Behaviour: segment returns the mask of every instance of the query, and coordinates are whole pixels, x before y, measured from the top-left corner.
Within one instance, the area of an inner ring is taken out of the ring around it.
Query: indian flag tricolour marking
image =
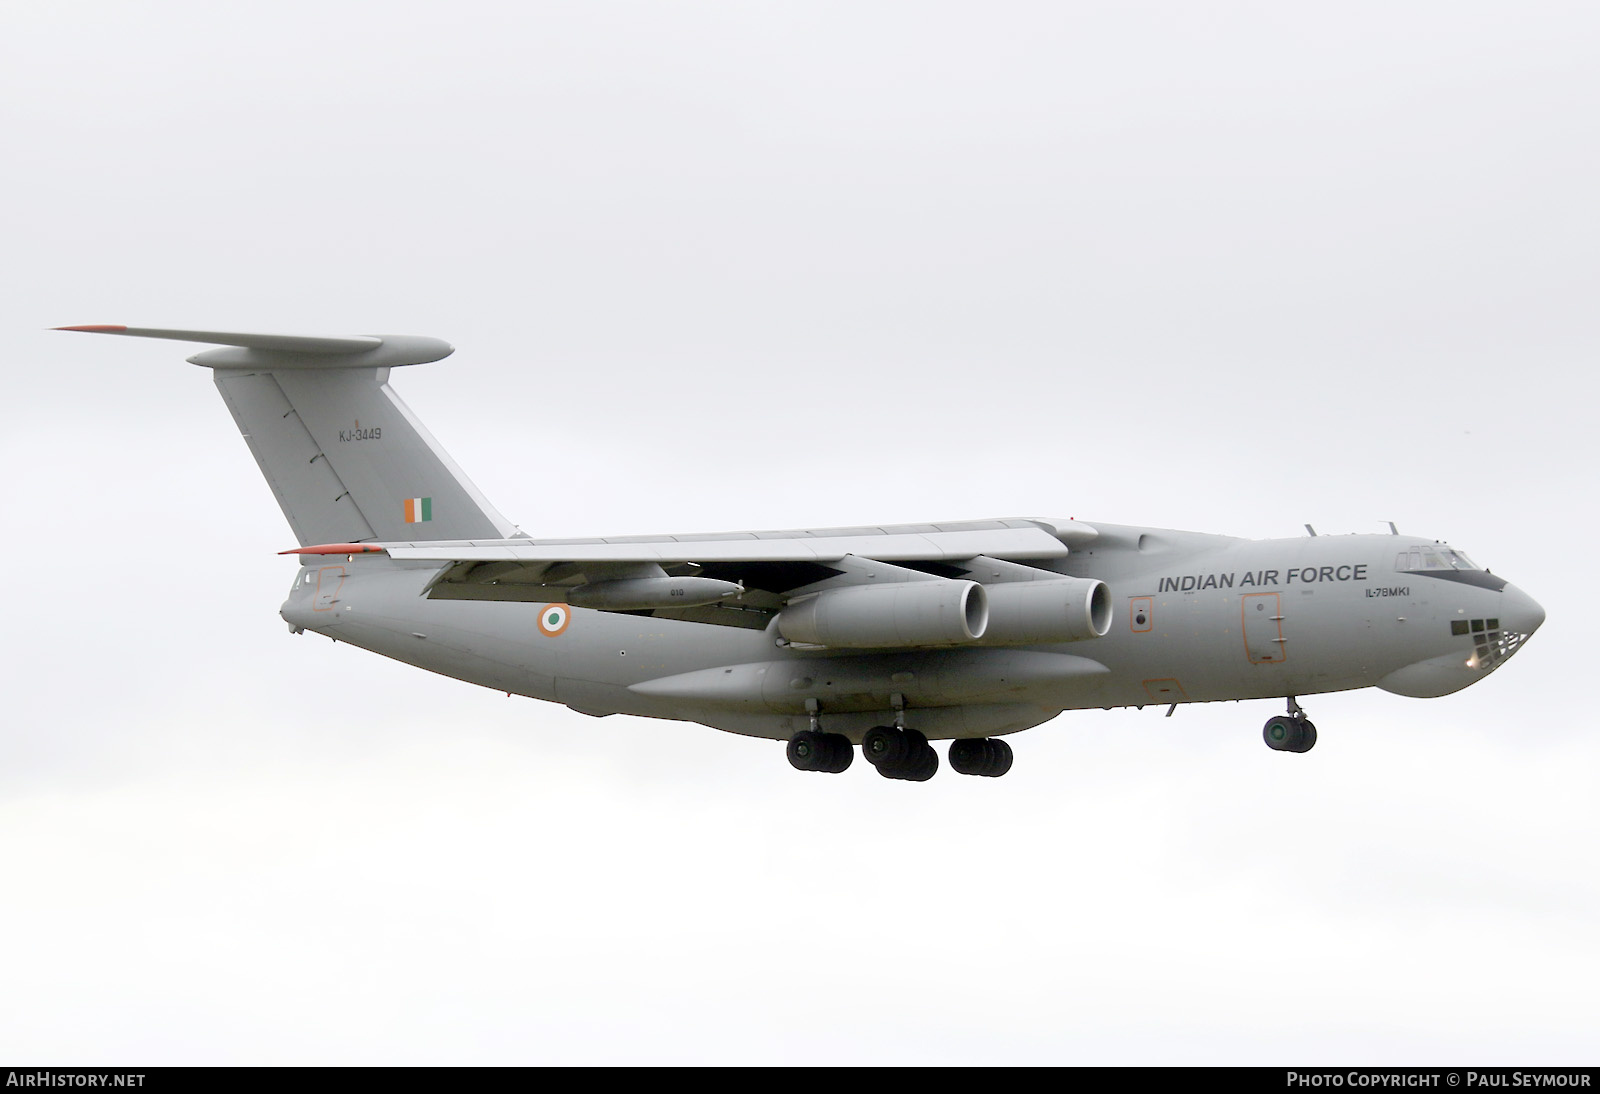
[[[414,523],[432,521],[432,497],[404,499],[404,518],[406,523]]]

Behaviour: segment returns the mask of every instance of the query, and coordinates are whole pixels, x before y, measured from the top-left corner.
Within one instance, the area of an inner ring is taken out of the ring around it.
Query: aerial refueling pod
[[[736,583],[702,577],[687,576],[673,577],[662,576],[601,581],[574,587],[567,595],[567,603],[576,607],[615,611],[632,611],[703,606],[741,595],[744,587]]]
[[[973,581],[938,580],[852,586],[829,590],[790,603],[776,618],[779,635],[791,642],[838,648],[871,649],[964,645],[984,636],[989,612],[985,587]]]
[[[1079,578],[1054,580],[1010,582],[985,586],[989,605],[989,625],[982,637],[982,645],[1006,645],[1059,643],[1103,636],[1110,630],[1112,615],[1111,595],[1103,581]]]

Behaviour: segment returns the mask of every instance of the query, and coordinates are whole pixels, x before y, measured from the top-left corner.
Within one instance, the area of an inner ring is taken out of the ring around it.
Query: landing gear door
[[[1277,663],[1286,660],[1286,642],[1283,632],[1280,593],[1249,593],[1241,597],[1242,627],[1248,660],[1254,664]]]

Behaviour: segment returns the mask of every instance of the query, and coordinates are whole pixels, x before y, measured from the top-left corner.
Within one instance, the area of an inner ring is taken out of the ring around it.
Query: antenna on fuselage
[[[1311,524],[1308,523],[1304,525],[1310,537],[1316,537],[1317,534]]]

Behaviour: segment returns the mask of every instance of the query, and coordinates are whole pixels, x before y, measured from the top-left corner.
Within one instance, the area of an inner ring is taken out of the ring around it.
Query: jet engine
[[[1010,645],[1059,643],[1104,636],[1110,629],[1112,618],[1111,596],[1107,585],[1102,581],[1078,578],[1065,578],[1060,580],[1018,581],[985,586],[989,607],[989,624],[982,636],[982,645]]]
[[[853,586],[829,590],[790,603],[777,617],[778,632],[790,642],[856,649],[933,647],[969,644],[984,636],[989,612],[985,587],[973,581],[929,580]]]

